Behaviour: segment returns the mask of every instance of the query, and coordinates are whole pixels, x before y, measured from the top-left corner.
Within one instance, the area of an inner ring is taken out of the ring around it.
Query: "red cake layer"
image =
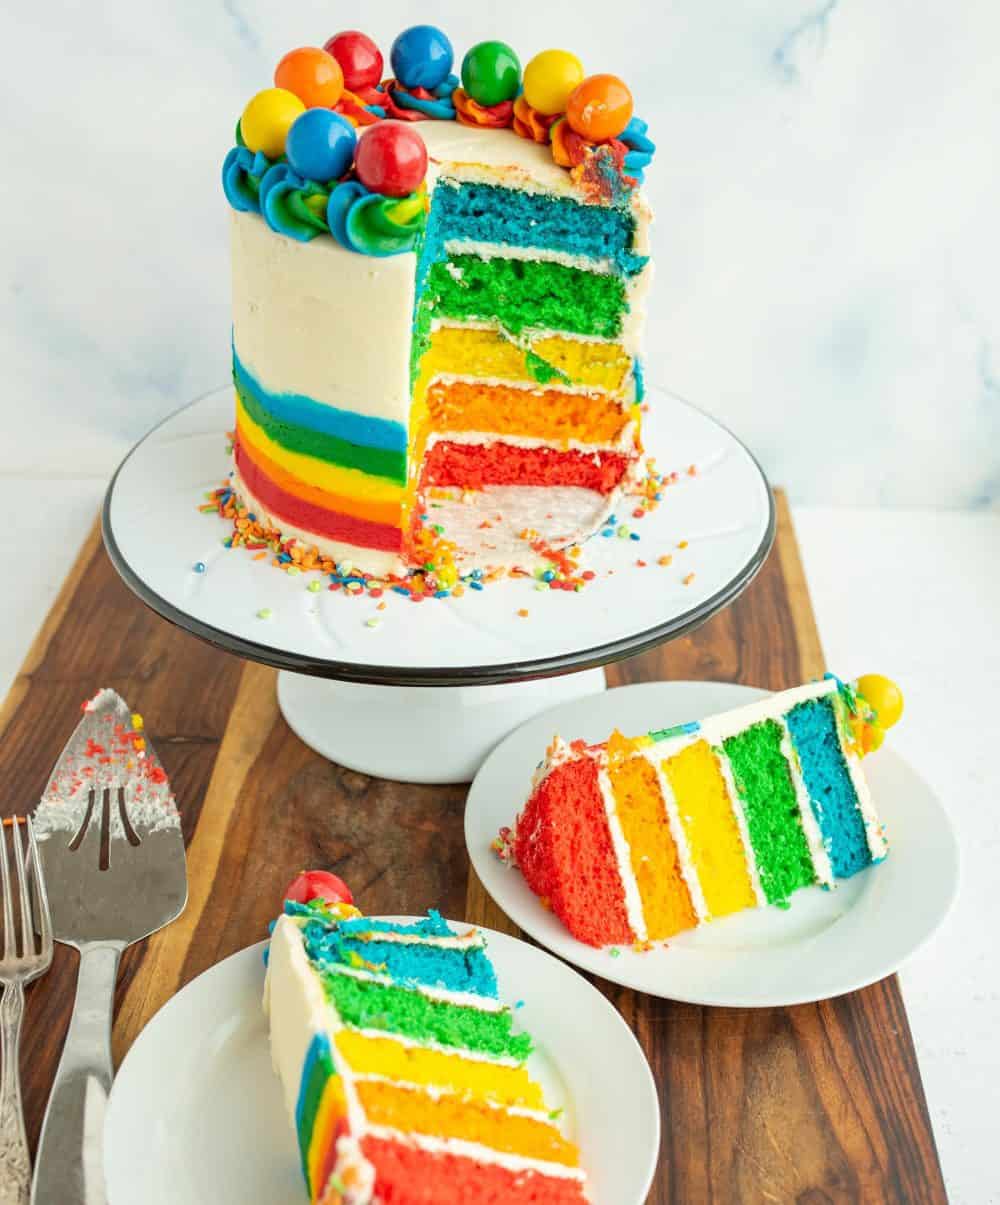
[[[590,453],[546,447],[524,448],[500,442],[485,444],[467,444],[439,441],[428,450],[423,467],[423,484],[428,486],[479,489],[489,485],[576,486],[607,494],[620,483],[629,466],[630,458],[618,452],[602,451]]]
[[[598,766],[592,758],[582,758],[555,767],[534,791],[516,825],[515,858],[526,881],[579,940],[595,946],[630,943],[636,939],[627,919],[624,892],[598,781]]]
[[[258,468],[237,439],[234,451],[239,474],[250,493],[265,507],[274,520],[282,520],[310,533],[356,546],[395,552],[401,551],[402,533],[398,527],[358,518],[327,509],[289,494]]]
[[[587,1205],[579,1181],[530,1171],[513,1172],[498,1166],[482,1164],[463,1156],[432,1153],[406,1143],[366,1136],[362,1141],[363,1152],[376,1169],[375,1198],[383,1205],[533,1205]]]

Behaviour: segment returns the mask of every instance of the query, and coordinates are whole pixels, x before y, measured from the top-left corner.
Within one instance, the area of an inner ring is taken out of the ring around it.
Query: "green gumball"
[[[468,95],[480,105],[491,107],[514,99],[518,92],[521,80],[521,67],[517,55],[511,47],[500,41],[486,41],[473,46],[464,57],[461,69],[462,85]]]

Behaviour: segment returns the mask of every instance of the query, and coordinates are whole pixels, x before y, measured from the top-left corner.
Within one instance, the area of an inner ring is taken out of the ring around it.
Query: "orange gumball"
[[[599,143],[618,137],[625,129],[631,119],[633,111],[633,100],[630,90],[619,77],[609,74],[598,74],[586,78],[570,93],[567,104],[566,116],[571,128],[582,137],[591,142]]]
[[[274,85],[296,95],[307,108],[325,107],[332,108],[339,102],[344,90],[344,79],[342,69],[337,60],[326,50],[316,47],[302,47],[289,52],[279,61],[274,74]]]

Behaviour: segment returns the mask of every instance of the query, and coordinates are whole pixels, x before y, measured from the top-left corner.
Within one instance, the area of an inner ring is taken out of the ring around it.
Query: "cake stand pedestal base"
[[[392,687],[341,682],[284,671],[278,674],[278,701],[283,716],[299,738],[325,758],[366,774],[411,783],[460,783],[470,781],[493,748],[523,722],[554,705],[606,690],[604,670],[591,670],[514,684],[459,687]]]

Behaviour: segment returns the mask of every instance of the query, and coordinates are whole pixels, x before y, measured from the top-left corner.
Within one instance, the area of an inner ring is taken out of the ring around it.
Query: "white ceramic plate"
[[[587,544],[587,564],[600,575],[580,594],[536,591],[532,580],[505,580],[480,591],[418,607],[390,591],[377,629],[365,626],[377,603],[330,592],[308,593],[304,576],[290,577],[243,551],[222,547],[229,525],[196,509],[206,493],[219,485],[229,470],[224,433],[234,423],[232,390],[220,390],[178,412],[150,433],[126,458],[109,488],[104,514],[105,541],[117,569],[145,602],[168,619],[235,653],[291,670],[385,684],[460,684],[506,681],[601,664],[685,631],[733,600],[762,564],[773,540],[774,516],[771,494],[759,466],[735,437],[702,412],[660,391],[652,390],[643,439],[650,454],[661,449],[659,469],[680,471],[680,483],[666,488],[663,504],[640,522],[632,519],[624,505],[617,517],[640,534],[641,540],[593,538]],[[664,553],[674,557],[669,568],[656,564]],[[689,465],[699,466],[697,477],[686,474]]]
[[[616,727],[628,734],[637,734],[727,710],[765,696],[767,692],[733,684],[678,682],[628,686],[556,707],[527,722],[500,744],[480,769],[468,797],[465,826],[469,855],[488,893],[519,927],[563,958],[588,971],[649,994],[700,1004],[745,1007],[790,1005],[828,998],[854,990],[891,974],[929,938],[947,914],[958,888],[959,850],[948,815],[924,781],[887,746],[865,761],[865,771],[891,846],[887,860],[828,891],[815,887],[795,893],[789,910],[772,907],[742,913],[702,926],[644,954],[623,948],[615,954],[578,942],[530,891],[519,872],[501,863],[488,847],[502,825],[510,825],[528,797],[532,773],[554,734],[598,743]]]
[[[150,1021],[130,1050],[114,1082],[105,1126],[105,1166],[109,1205],[295,1205],[306,1200],[295,1140],[271,1066],[266,1022],[260,1005],[264,975],[261,943],[228,958],[191,982]],[[531,1032],[538,1048],[528,1062],[553,1108],[565,1107],[565,1133],[580,1144],[594,1202],[642,1205],[654,1174],[660,1138],[659,1106],[651,1072],[636,1039],[612,1005],[574,971],[537,948],[502,934],[486,930],[503,997],[512,1006],[523,998],[517,1025]]]

